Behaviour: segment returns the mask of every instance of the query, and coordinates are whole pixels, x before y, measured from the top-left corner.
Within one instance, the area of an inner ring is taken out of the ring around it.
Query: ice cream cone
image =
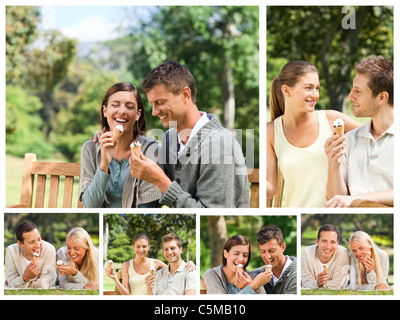
[[[140,157],[141,149],[141,145],[139,141],[135,141],[137,142],[132,142],[130,146],[131,152],[135,154],[136,157]]]
[[[35,252],[33,254],[33,259],[32,259],[34,263],[38,263],[37,262],[39,258],[39,254]]]
[[[371,252],[366,252],[365,255],[365,259],[369,258],[370,256],[371,258]]]
[[[334,129],[337,135],[338,134],[340,136],[344,135],[344,120],[340,118],[337,118],[333,124]]]
[[[324,272],[328,272],[329,270],[329,266],[326,264],[321,265],[323,266]]]
[[[151,276],[154,276],[155,274],[155,269],[154,268],[150,268],[150,272]]]
[[[108,260],[108,267],[112,268],[113,264],[113,262],[110,258],[110,260]]]
[[[243,265],[241,264],[237,264],[236,267],[236,272],[239,273],[239,272],[242,273],[243,271]]]
[[[114,144],[122,134],[123,132],[123,126],[119,124],[120,125],[118,125],[113,129],[112,134],[112,138]]]
[[[265,266],[265,271],[270,270],[272,270],[272,265],[269,264]]]
[[[59,260],[55,263],[57,263],[57,266],[62,266],[63,265],[63,261],[61,260]]]

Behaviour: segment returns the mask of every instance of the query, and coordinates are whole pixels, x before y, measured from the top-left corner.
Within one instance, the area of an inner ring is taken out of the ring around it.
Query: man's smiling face
[[[269,264],[271,265],[273,269],[280,266],[284,258],[284,252],[286,248],[286,243],[282,243],[282,245],[279,245],[278,241],[276,239],[272,239],[267,242],[263,244],[258,245],[261,257],[263,260],[265,264]]]
[[[170,263],[179,262],[181,259],[182,248],[178,246],[177,241],[175,240],[170,240],[172,241],[165,242],[162,244],[164,256],[166,260]]]
[[[23,243],[19,241],[17,242],[18,244],[21,248],[23,252],[24,257],[28,260],[31,261],[34,253],[40,254],[42,246],[42,240],[39,231],[35,229],[29,232],[25,232],[23,235],[23,239],[24,239]]]
[[[150,89],[147,93],[148,100],[152,107],[152,116],[158,116],[164,128],[168,128],[171,126],[171,122],[176,122],[178,128],[183,124],[185,119],[186,109],[184,101],[185,98],[182,92],[176,95],[166,90],[163,85],[157,85]]]
[[[357,74],[353,81],[353,87],[347,99],[353,103],[353,108],[354,116],[359,117],[372,117],[379,111],[379,107],[378,103],[379,97],[373,97],[372,92],[368,85],[370,80],[367,75]]]
[[[336,250],[338,246],[338,236],[336,232],[332,231],[322,231],[318,240],[317,238],[318,251],[318,255],[321,262],[324,263],[328,262],[332,257],[336,251]]]

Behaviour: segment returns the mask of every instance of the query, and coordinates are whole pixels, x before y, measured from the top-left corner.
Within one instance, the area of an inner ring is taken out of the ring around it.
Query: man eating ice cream
[[[56,252],[54,247],[49,243],[42,239],[36,225],[30,222],[24,222],[17,226],[16,233],[17,243],[11,245],[7,247],[5,260],[6,278],[6,287],[11,288],[42,288],[47,289],[55,285],[56,281]]]
[[[281,230],[278,227],[271,225],[263,227],[258,233],[257,238],[258,246],[261,257],[266,265],[251,272],[256,275],[262,273],[269,275],[269,281],[263,286],[267,294],[297,294],[297,261],[296,257],[292,257],[284,254],[286,247]]]

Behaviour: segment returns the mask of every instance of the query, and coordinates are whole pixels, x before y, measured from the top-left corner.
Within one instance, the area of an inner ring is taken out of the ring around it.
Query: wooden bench
[[[74,163],[50,162],[37,161],[36,154],[30,153],[26,153],[24,161],[22,181],[20,203],[6,206],[9,208],[42,208],[45,206],[46,186],[47,177],[50,177],[50,186],[48,189],[48,208],[56,208],[58,203],[58,199],[60,182],[64,181],[64,186],[62,208],[72,208],[73,193],[74,180],[79,183],[80,173],[80,163]],[[251,208],[259,208],[259,169],[248,169],[248,177],[251,184],[251,198],[250,200]],[[78,200],[74,207],[83,208],[82,202]],[[35,193],[35,203],[33,203],[33,197]]]
[[[356,199],[357,200],[353,200],[350,206],[350,207],[363,208],[379,207],[384,208],[388,208],[393,207],[381,203]]]
[[[72,208],[73,192],[75,178],[79,183],[80,171],[80,164],[76,163],[49,162],[37,161],[36,154],[28,153],[25,156],[23,170],[22,182],[20,200],[20,204],[10,205],[6,207],[11,208],[42,208],[45,206],[46,186],[46,181],[48,177],[50,180],[50,185],[48,189],[48,202],[47,204],[49,208],[54,208],[58,207],[59,186],[63,183],[63,189],[62,208]],[[82,202],[78,200],[75,207],[82,208],[83,206]],[[35,203],[33,203],[33,197],[35,193]]]
[[[250,191],[250,208],[259,208],[259,169],[248,169],[248,179],[250,184],[251,182]]]

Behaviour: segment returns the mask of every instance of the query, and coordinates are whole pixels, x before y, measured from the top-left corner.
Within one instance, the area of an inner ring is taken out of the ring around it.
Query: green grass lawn
[[[16,157],[10,155],[6,155],[6,205],[16,204],[20,204],[20,197],[22,181],[22,176],[24,159]],[[72,203],[75,208],[78,198],[78,189],[79,187],[77,179],[74,184],[73,198]],[[60,179],[59,197],[58,202],[58,207],[62,207],[63,179]],[[60,160],[48,159],[37,159],[40,161],[60,162]],[[46,194],[48,194],[48,190],[50,184],[49,177],[46,182]],[[45,207],[47,207],[48,199],[49,198],[45,197]],[[33,199],[33,204],[35,200],[35,193]]]
[[[393,295],[395,291],[391,290],[387,290],[367,291],[345,290],[301,290],[301,295]]]
[[[15,290],[8,289],[4,290],[4,295],[99,295],[99,291],[97,290],[75,290],[53,289],[21,289]]]

